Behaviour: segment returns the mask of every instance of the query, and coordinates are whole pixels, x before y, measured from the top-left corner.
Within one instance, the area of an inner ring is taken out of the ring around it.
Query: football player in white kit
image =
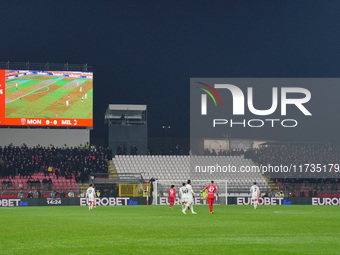
[[[87,199],[88,197],[89,210],[92,210],[93,208],[95,196],[95,191],[93,187],[92,188],[92,184],[89,185],[91,186],[87,189],[86,194]]]
[[[184,195],[185,194],[183,193],[187,191],[183,191],[186,190],[186,186],[185,188],[186,184],[184,183],[182,183],[182,186],[179,190],[179,197],[181,201],[182,208],[182,212],[185,208]]]
[[[256,182],[254,182],[252,187],[250,188],[250,192],[251,194],[254,207],[254,209],[257,209],[258,200],[260,192],[259,188],[256,184]]]
[[[184,199],[185,205],[185,209],[183,210],[182,211],[183,214],[186,214],[186,210],[190,205],[190,207],[192,214],[197,214],[193,209],[193,199],[195,194],[193,190],[191,185],[191,181],[189,180],[188,179],[187,184],[183,190]]]

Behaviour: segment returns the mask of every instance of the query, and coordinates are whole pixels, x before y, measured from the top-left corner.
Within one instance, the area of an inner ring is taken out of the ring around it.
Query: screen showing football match
[[[0,70],[0,125],[17,126],[36,126],[93,127],[93,72],[65,71],[40,71],[18,70]]]

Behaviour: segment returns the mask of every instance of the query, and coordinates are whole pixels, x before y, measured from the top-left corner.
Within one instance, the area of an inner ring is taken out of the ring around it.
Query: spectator
[[[51,190],[52,188],[52,180],[53,179],[49,178],[48,183],[48,189]]]
[[[56,192],[55,191],[51,191],[50,196],[50,198],[56,198]]]
[[[100,198],[100,194],[101,195],[99,188],[96,192],[96,197],[99,198]]]
[[[19,199],[24,198],[24,193],[21,191],[20,190],[18,194],[18,198],[21,198]]]
[[[71,191],[68,193],[68,197],[73,198],[74,197],[74,193],[75,192]]]
[[[39,198],[39,194],[37,190],[36,189],[33,193],[33,198]]]

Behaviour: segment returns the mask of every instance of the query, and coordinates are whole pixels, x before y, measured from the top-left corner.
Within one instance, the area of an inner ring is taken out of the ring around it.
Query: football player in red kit
[[[203,191],[206,190],[208,191],[208,195],[207,200],[210,210],[211,215],[212,214],[214,213],[213,209],[214,199],[214,192],[215,194],[215,191],[218,198],[218,193],[217,189],[214,185],[214,181],[211,181],[210,185],[209,185],[203,189]]]
[[[169,195],[170,205],[169,209],[172,209],[172,207],[174,204],[176,197],[176,192],[174,188],[174,185],[171,185],[171,187],[168,192]]]

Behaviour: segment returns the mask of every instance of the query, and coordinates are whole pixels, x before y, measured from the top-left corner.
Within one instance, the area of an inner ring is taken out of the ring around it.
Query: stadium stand
[[[40,146],[29,148],[25,145],[18,147],[11,145],[0,148],[0,178],[1,196],[17,196],[21,190],[26,198],[28,192],[39,190],[43,196],[48,196],[52,190],[58,193],[66,193],[72,190],[77,197],[80,192],[79,186],[83,183],[88,185],[90,175],[103,176],[103,182],[107,182],[107,179],[119,183],[128,183],[134,178],[136,183],[145,182],[154,176],[159,180],[185,180],[189,179],[196,180],[228,180],[228,193],[248,193],[251,183],[256,181],[262,192],[269,193],[272,197],[279,190],[284,192],[285,196],[330,196],[335,197],[339,196],[340,184],[339,172],[331,172],[329,176],[324,176],[317,178],[313,175],[294,176],[284,177],[263,176],[260,172],[239,172],[241,166],[270,165],[288,164],[292,163],[297,164],[311,163],[327,164],[331,162],[338,165],[340,161],[340,146],[320,144],[271,144],[258,149],[225,151],[216,153],[206,150],[203,156],[167,155],[117,155],[110,161],[113,151],[109,148],[90,146],[80,146],[76,148],[55,148],[51,145],[48,149]],[[212,174],[203,167],[206,166],[229,166],[235,166],[236,171],[216,171]],[[194,171],[196,165],[198,171]]]
[[[292,163],[297,165],[300,164],[312,163],[317,164],[340,163],[340,146],[336,145],[324,144],[272,144],[274,145],[269,145],[262,148],[249,151],[248,154],[251,154],[254,161],[263,164],[281,165],[279,164],[287,165]]]
[[[206,165],[217,166],[215,165],[223,166],[234,165],[238,171],[241,166],[251,166],[255,164],[252,161],[241,156],[175,156],[171,155],[161,156],[155,155],[147,156],[136,155],[132,156],[116,156],[113,161],[118,174],[137,173],[141,173],[144,180],[148,180],[152,177],[155,177],[160,180],[182,180],[184,181],[188,179],[197,180],[208,180],[212,179],[217,180],[228,180],[228,193],[248,193],[252,182],[256,181],[264,192],[269,192],[270,188],[264,177],[259,172],[249,173],[235,171],[237,172],[221,172],[210,174],[209,172],[199,173],[189,169],[194,169],[194,166],[201,166]]]
[[[48,196],[51,191],[55,191],[61,193],[72,191],[79,196],[79,183],[88,182],[90,173],[107,173],[108,169],[108,163],[112,156],[112,152],[110,148],[90,146],[80,146],[76,148],[68,148],[65,144],[65,148],[54,148],[53,144],[46,148],[39,146],[29,148],[24,145],[20,147],[10,146],[0,147],[0,175],[1,195],[15,195],[23,191],[25,198],[29,192],[36,191],[41,192],[42,196]]]
[[[46,177],[44,173],[34,173],[27,177],[22,177],[19,175],[13,177],[0,179],[2,183],[2,192],[18,194],[20,192],[25,192],[24,197],[27,197],[28,192],[40,191],[44,197],[49,196],[51,191],[65,192],[72,191],[79,193],[79,188],[73,175],[71,179],[63,177],[59,177],[57,180],[55,173],[47,174]]]
[[[228,180],[228,193],[247,193],[249,189],[249,185],[256,180],[262,191],[267,193],[271,196],[276,196],[277,191],[283,191],[285,196],[320,196],[318,197],[329,196],[335,197],[339,196],[340,184],[339,171],[332,171],[326,175],[322,175],[315,173],[303,173],[299,175],[286,176],[282,176],[277,177],[269,175],[264,176],[260,173],[256,172],[231,172],[226,173],[222,172],[211,174],[207,172],[195,173],[193,166],[214,165],[226,166],[230,164],[238,169],[242,166],[269,165],[289,165],[292,163],[296,165],[302,165],[306,163],[313,164],[339,164],[340,160],[340,146],[336,145],[322,144],[281,144],[278,143],[266,145],[258,149],[222,151],[219,152],[204,150],[204,155],[200,156],[158,155],[145,156],[137,155],[131,156],[123,155],[117,156],[113,159],[113,163],[118,175],[124,175],[140,173],[144,180],[149,180],[152,176],[160,180],[184,180],[189,179],[196,180]]]
[[[323,167],[321,172],[314,171],[314,172],[303,169],[303,173],[287,175],[284,177],[280,176],[276,178],[272,176],[281,191],[282,190],[285,194],[285,195],[298,197],[303,196],[307,197],[314,196],[318,196],[322,197],[327,195],[333,197],[340,196],[339,192],[340,188],[340,172],[336,170],[340,163],[340,145],[322,144],[289,144],[285,143],[281,144],[277,143],[275,144],[270,144],[259,149],[250,150],[245,153],[245,156],[251,158],[258,164],[269,165],[288,165],[293,164],[297,166],[308,164],[318,165],[317,164],[329,166],[328,164],[338,165],[330,169],[327,167],[325,173]]]

